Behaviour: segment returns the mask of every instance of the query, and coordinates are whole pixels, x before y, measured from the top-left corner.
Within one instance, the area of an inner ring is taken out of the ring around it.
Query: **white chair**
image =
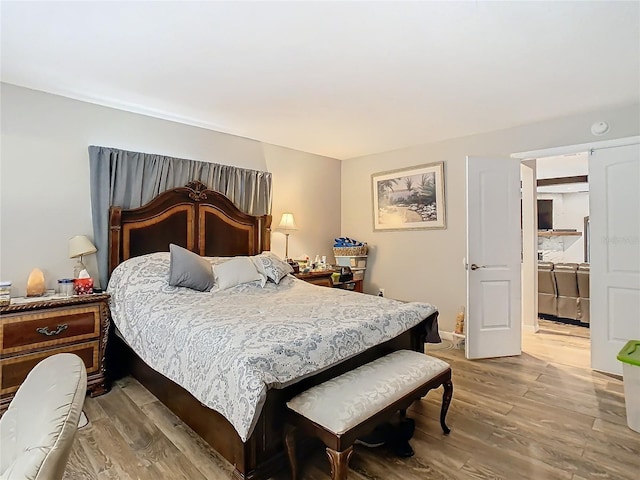
[[[0,420],[0,480],[57,480],[62,479],[77,428],[85,398],[87,383],[87,377],[84,363],[77,355],[65,353],[48,357],[33,368],[19,388],[5,413]]]

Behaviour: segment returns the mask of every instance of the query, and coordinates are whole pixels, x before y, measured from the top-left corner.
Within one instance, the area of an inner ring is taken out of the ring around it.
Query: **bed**
[[[236,479],[265,479],[286,466],[286,456],[283,444],[282,422],[286,401],[304,390],[398,349],[423,350],[425,341],[437,341],[437,309],[426,310],[422,306],[425,318],[415,318],[407,329],[395,326],[399,321],[386,314],[383,328],[353,318],[353,329],[385,330],[387,337],[381,336],[370,346],[349,351],[345,341],[344,350],[339,361],[325,360],[309,370],[309,359],[302,359],[296,369],[298,377],[276,374],[263,368],[258,374],[273,374],[273,381],[266,381],[253,416],[245,412],[228,413],[224,407],[209,401],[198,388],[183,388],[184,382],[151,362],[147,352],[141,347],[136,351],[129,345],[137,345],[130,331],[112,332],[107,355],[107,367],[111,376],[132,375],[235,467],[233,474]],[[110,210],[109,271],[111,275],[120,264],[138,263],[133,271],[149,263],[166,265],[168,252],[170,242],[206,257],[254,256],[270,249],[270,215],[252,216],[239,211],[230,200],[199,182],[192,182],[186,186],[165,192],[143,207],[126,211],[114,205]],[[300,298],[317,295],[334,304],[342,302],[356,307],[364,301],[385,302],[373,304],[375,308],[406,308],[400,303],[340,290],[314,286],[289,277],[282,280],[280,285],[267,285],[264,291],[257,288],[249,291],[261,303],[266,295],[296,295]],[[183,291],[180,295],[193,304],[216,303],[210,293],[194,293]],[[330,325],[334,317],[332,313],[321,322],[338,333],[341,324]],[[123,286],[122,294],[112,300],[121,302],[129,298],[134,306],[133,298]],[[252,347],[275,350],[276,343],[257,342]],[[262,320],[278,317],[277,311],[264,308]],[[250,398],[236,392],[238,404],[246,404]],[[225,292],[219,303],[226,304],[234,299]],[[306,340],[306,334],[296,340],[298,346]],[[260,377],[250,380],[254,384],[262,382]],[[119,305],[112,304],[112,310],[119,311]],[[167,316],[176,320],[180,313]],[[117,269],[114,277],[123,276]],[[406,309],[402,318],[410,315]],[[120,281],[126,286],[128,278]],[[163,295],[170,298],[170,290]]]

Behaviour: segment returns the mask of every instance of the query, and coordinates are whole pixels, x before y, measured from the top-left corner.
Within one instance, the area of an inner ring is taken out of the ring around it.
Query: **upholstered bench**
[[[324,442],[331,465],[332,480],[343,480],[347,478],[348,463],[353,450],[353,445],[357,438],[369,434],[376,426],[395,415],[398,410],[403,418],[412,402],[426,395],[429,390],[443,385],[444,391],[440,417],[441,426],[446,435],[450,431],[445,422],[446,415],[452,396],[453,389],[450,366],[442,360],[413,351],[401,350],[387,355],[303,392],[286,402],[289,409],[285,437],[285,442],[291,466],[292,478],[296,480],[297,468],[295,457],[295,437],[297,428],[305,434],[317,437]]]

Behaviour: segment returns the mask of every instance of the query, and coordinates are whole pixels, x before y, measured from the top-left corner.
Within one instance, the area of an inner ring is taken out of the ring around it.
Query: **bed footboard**
[[[286,388],[270,390],[255,429],[247,441],[243,443],[231,424],[219,413],[203,405],[186,390],[149,367],[112,330],[107,359],[109,378],[114,379],[130,374],[197,433],[222,456],[235,466],[234,479],[255,480],[267,479],[288,466],[283,439],[283,421],[286,411],[286,402],[298,393],[396,350],[407,349],[423,352],[425,341],[434,341],[433,332],[437,332],[437,311],[410,330],[384,343],[371,348],[337,365]]]

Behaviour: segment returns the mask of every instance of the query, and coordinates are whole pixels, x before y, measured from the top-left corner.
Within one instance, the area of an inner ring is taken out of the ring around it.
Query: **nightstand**
[[[333,287],[333,285],[331,277],[334,272],[330,270],[325,271],[313,271],[306,273],[298,273],[293,275],[299,279],[316,285],[329,287]]]
[[[32,368],[44,358],[59,353],[74,353],[84,360],[87,371],[87,390],[92,397],[106,393],[105,355],[110,319],[108,305],[109,294],[95,294],[65,298],[37,299],[23,303],[14,303],[5,307],[0,307],[0,413],[6,409],[18,388]]]
[[[332,282],[332,275],[335,271],[321,271],[313,272],[293,274],[297,278],[316,285],[343,289],[363,293],[363,279],[344,281],[346,282]]]

